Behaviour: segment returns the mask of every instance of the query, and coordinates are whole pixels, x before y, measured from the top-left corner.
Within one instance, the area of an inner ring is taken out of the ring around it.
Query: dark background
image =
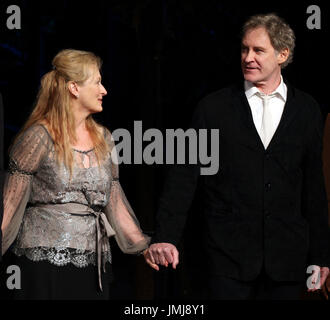
[[[313,95],[320,105],[324,116],[329,112],[329,52],[326,48],[329,41],[329,9],[323,1],[303,1],[299,2],[279,1],[269,4],[262,2],[218,0],[204,1],[167,0],[105,1],[96,0],[87,2],[63,0],[51,1],[34,1],[30,0],[10,1],[0,1],[0,89],[4,103],[4,147],[6,151],[12,139],[29,115],[37,93],[41,76],[51,69],[51,60],[60,49],[69,48],[93,51],[103,59],[103,84],[109,92],[103,103],[104,111],[95,118],[112,130],[125,127],[133,134],[134,121],[143,120],[143,132],[149,128],[187,128],[196,104],[203,96],[242,78],[240,68],[240,26],[251,14],[275,12],[286,20],[294,30],[297,38],[294,60],[282,74],[295,86]],[[112,291],[114,299],[204,298],[204,261],[200,239],[196,234],[200,232],[201,200],[197,191],[197,196],[191,209],[183,240],[180,244],[180,264],[177,271],[165,270],[156,273],[144,264],[142,257],[123,255],[112,240],[115,280]],[[161,192],[167,166],[121,165],[120,170],[122,186],[145,232],[152,234],[158,198]],[[306,12],[308,5],[319,5],[321,9],[321,30],[309,30],[305,24],[309,16]],[[14,4],[21,8],[21,30],[7,30],[7,7]]]

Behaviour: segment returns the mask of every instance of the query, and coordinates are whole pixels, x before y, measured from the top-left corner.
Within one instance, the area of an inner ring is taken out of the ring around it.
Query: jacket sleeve
[[[313,114],[310,119],[310,124],[308,132],[306,153],[304,159],[304,181],[303,188],[304,188],[302,208],[304,216],[308,222],[309,228],[310,247],[308,264],[317,265],[321,267],[330,266],[329,251],[329,238],[328,215],[328,208],[323,169],[322,158],[324,123],[320,110],[316,102],[311,105],[314,107]]]
[[[108,129],[106,132],[106,140],[109,146],[111,157],[110,155],[111,174],[112,176],[109,201],[105,209],[105,213],[112,227],[116,231],[115,237],[117,244],[124,253],[131,254],[138,254],[148,247],[150,240],[150,238],[142,232],[139,222],[127,199],[119,181],[119,170],[117,162],[117,155],[114,142]]]
[[[198,182],[201,167],[199,163],[195,164],[187,164],[189,157],[189,150],[187,144],[185,146],[185,158],[186,164],[176,164],[168,170],[163,189],[159,202],[155,224],[155,234],[152,238],[151,243],[162,243],[160,242],[170,243],[177,245],[181,238],[187,218],[188,212],[193,201]],[[200,103],[194,113],[191,123],[190,128],[195,129],[198,133],[198,129],[206,129],[202,103]]]
[[[1,227],[3,236],[2,247],[2,253],[4,254],[16,238],[21,224],[26,206],[29,200],[32,180],[48,150],[49,136],[43,127],[38,125],[30,128],[20,135],[10,150],[9,159],[9,170],[6,174],[3,192],[3,199],[4,209],[2,225]]]

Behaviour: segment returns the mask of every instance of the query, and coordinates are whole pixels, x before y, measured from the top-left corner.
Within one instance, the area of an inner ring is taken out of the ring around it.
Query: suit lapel
[[[278,144],[285,136],[285,132],[290,123],[292,122],[295,117],[296,113],[298,112],[299,108],[294,101],[294,90],[290,84],[286,81],[285,81],[288,90],[287,91],[287,98],[281,119],[272,139],[267,149],[271,149],[274,145]]]
[[[245,144],[257,150],[263,150],[264,148],[263,144],[255,127],[251,110],[247,99],[245,93],[243,84],[237,84],[233,89],[232,95],[233,107],[236,111],[236,115],[238,119],[238,124],[240,132],[241,130],[241,135],[240,140],[244,141],[244,145]]]

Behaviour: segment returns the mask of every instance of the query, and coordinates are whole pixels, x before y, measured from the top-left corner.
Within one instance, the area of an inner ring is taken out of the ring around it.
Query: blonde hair
[[[73,155],[71,144],[76,141],[75,126],[74,117],[71,108],[71,94],[68,88],[68,82],[73,81],[79,84],[83,84],[88,78],[92,76],[92,67],[101,68],[102,63],[101,59],[91,52],[70,49],[66,49],[59,52],[54,58],[52,62],[53,70],[45,74],[41,80],[41,84],[34,109],[18,135],[19,136],[27,129],[36,124],[41,124],[46,122],[47,128],[54,141],[54,146],[58,161],[62,161],[66,167],[70,170],[70,176],[72,175]],[[90,115],[86,120],[86,127],[92,139],[98,163],[103,159],[108,151],[108,147],[103,134],[103,130],[100,130],[101,126]]]
[[[288,47],[289,51],[289,55],[287,60],[283,64],[282,62],[281,68],[285,68],[288,64],[292,62],[295,45],[295,36],[294,32],[288,24],[281,18],[274,13],[268,14],[260,14],[252,16],[247,20],[243,26],[242,31],[242,39],[247,32],[248,31],[259,27],[263,27],[267,32],[270,39],[272,45],[277,52],[282,52],[280,51]]]

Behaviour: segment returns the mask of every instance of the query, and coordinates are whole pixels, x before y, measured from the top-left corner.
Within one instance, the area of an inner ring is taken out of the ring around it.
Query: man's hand
[[[154,243],[146,250],[144,254],[146,262],[153,268],[158,271],[159,270],[159,266],[157,265],[161,265],[167,267],[169,263],[172,264],[173,269],[176,269],[176,267],[179,262],[179,253],[176,247],[173,245],[169,243]]]
[[[323,294],[328,301],[329,297],[328,295],[330,291],[330,276],[329,274],[325,282],[322,287],[322,290]]]

